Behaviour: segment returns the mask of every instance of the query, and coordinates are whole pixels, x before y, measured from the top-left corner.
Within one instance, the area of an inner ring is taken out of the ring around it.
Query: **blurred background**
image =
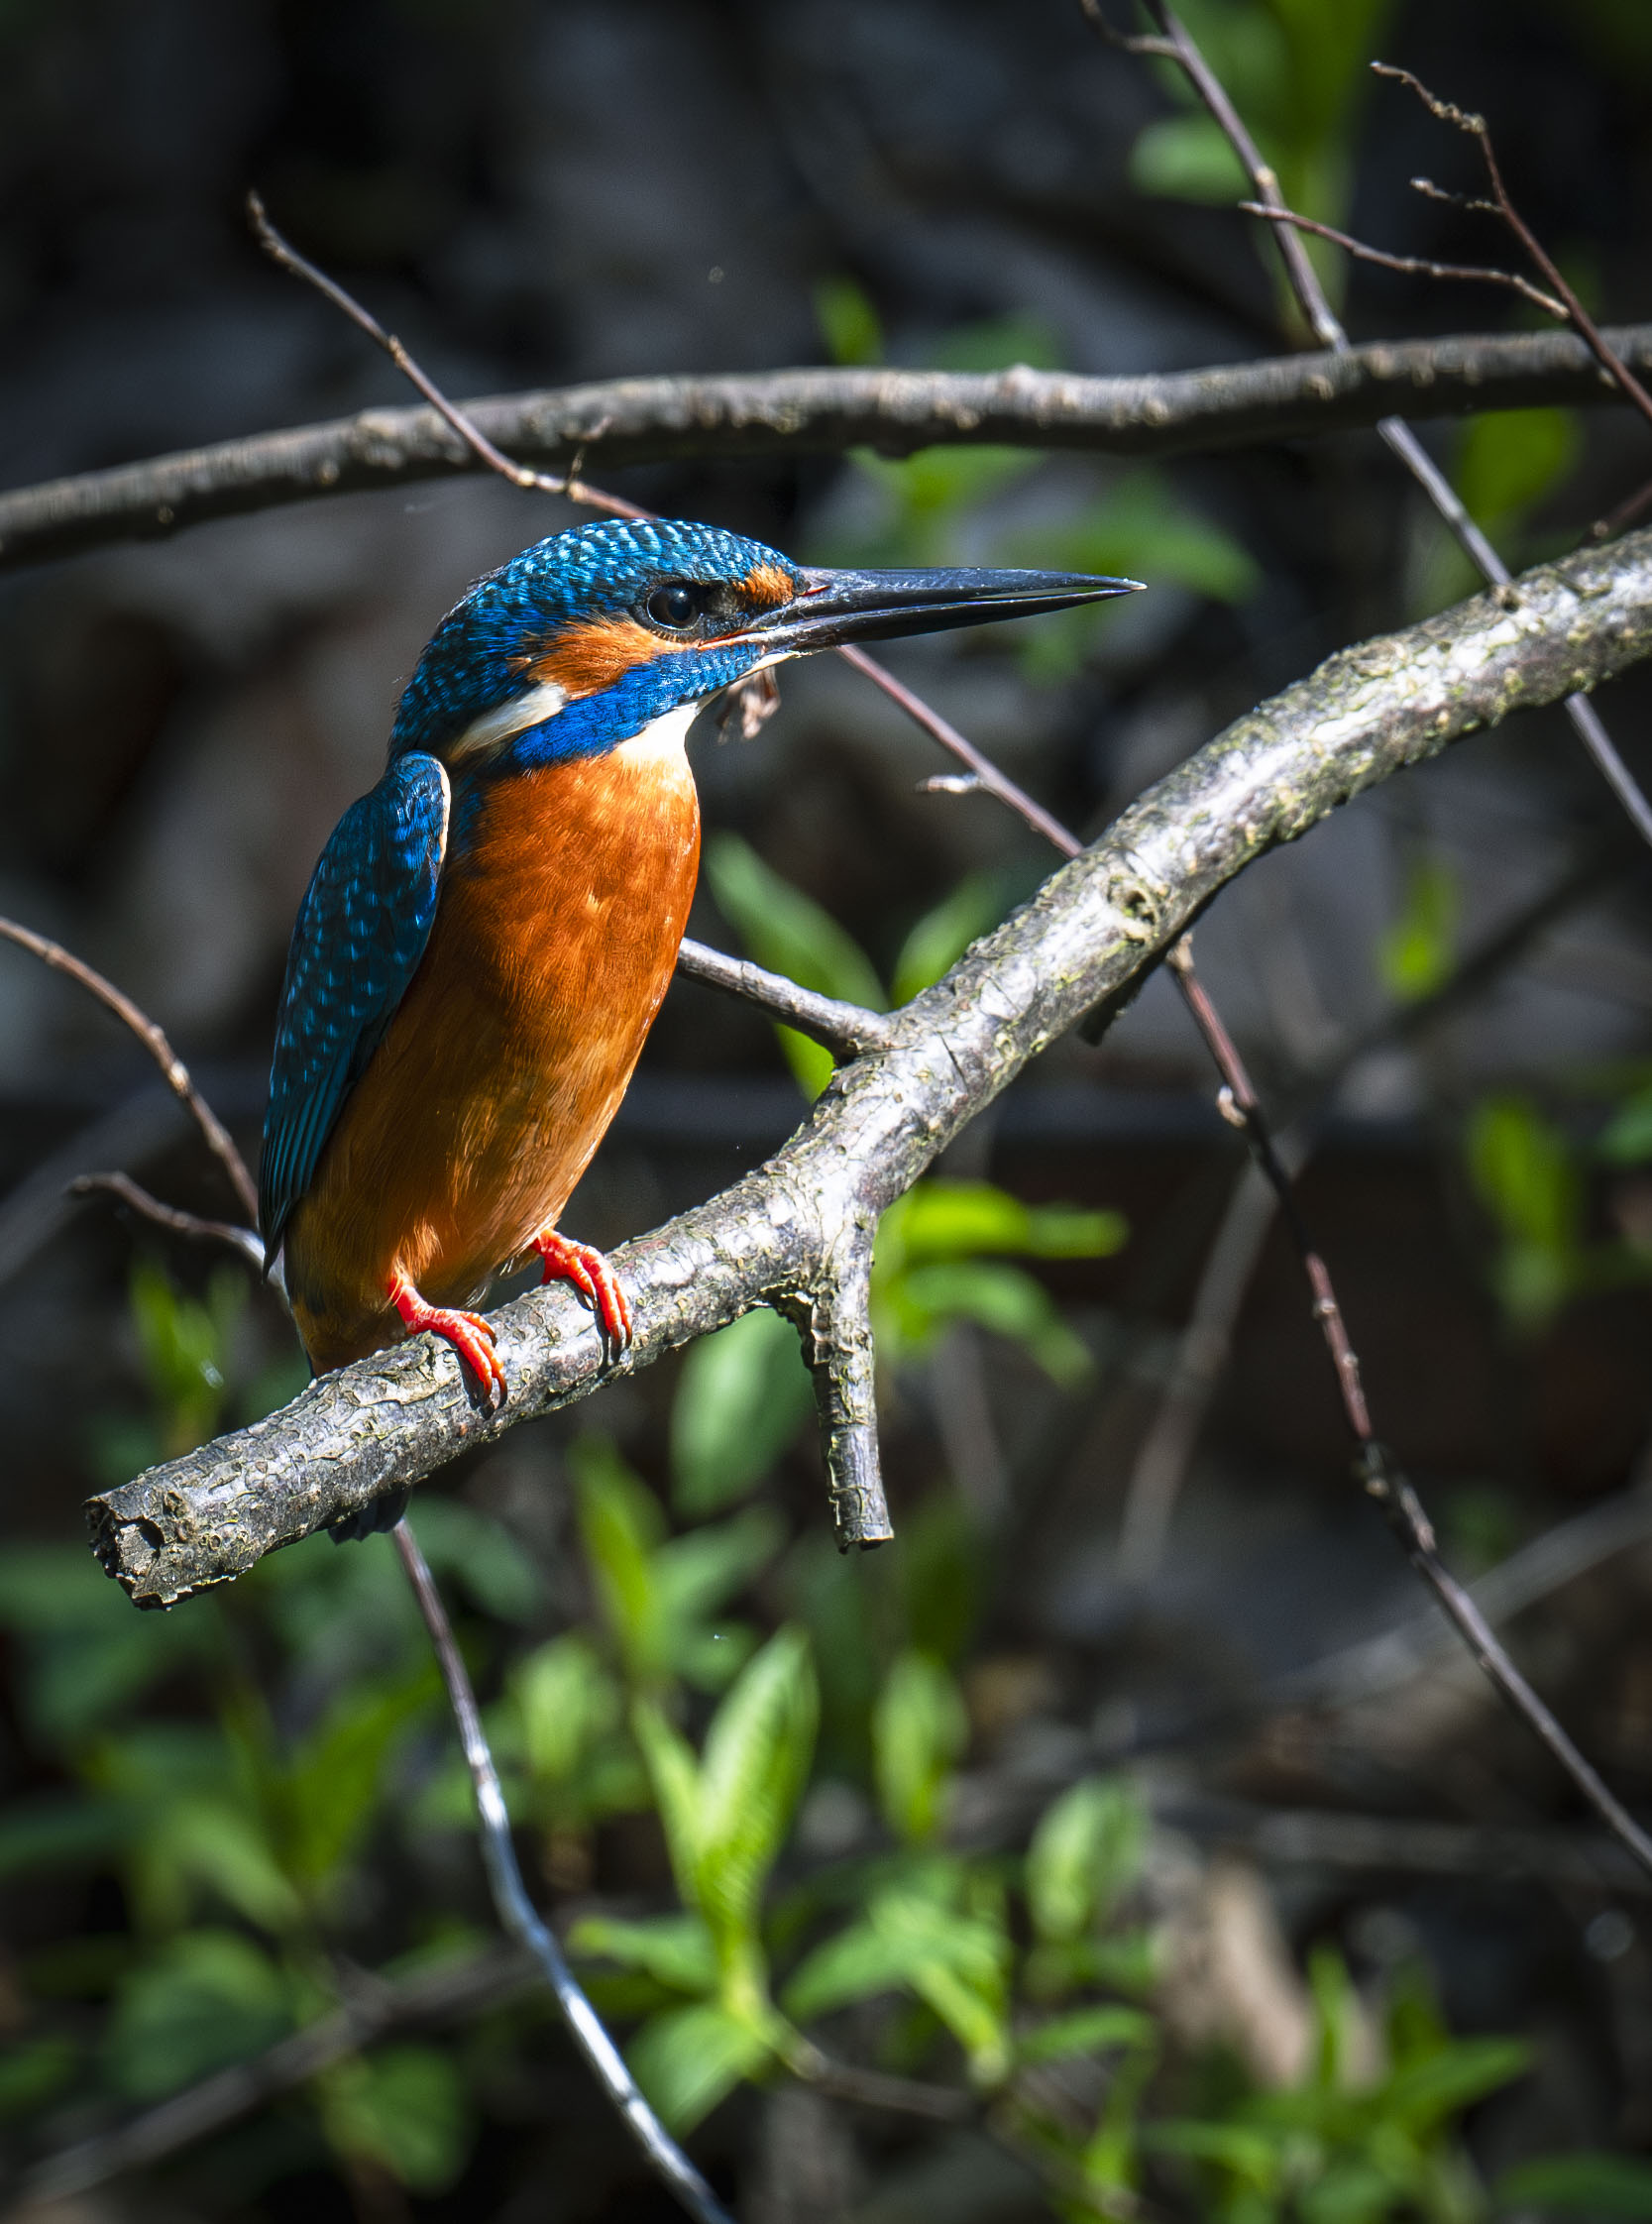
[[[453,1600],[506,1768],[532,1880],[705,2168],[753,2224],[915,2217],[1652,2214],[1648,1889],[1453,1646],[1350,1476],[1338,1402],[1293,1258],[1214,1107],[1207,1059],[1161,973],[1097,1046],[1066,1039],[976,1124],[879,1237],[880,1363],[895,1546],[838,1564],[792,1333],[764,1314],[422,1488],[413,1521]],[[764,9],[703,0],[12,0],[0,13],[0,480],[29,482],[408,398],[361,334],[259,258],[240,214],[248,186],[460,396],[608,377],[832,362],[1142,372],[1239,361],[1301,344],[1223,149],[1164,67],[1106,48],[1064,0],[779,0]],[[65,2218],[637,2218],[669,2215],[491,1924],[448,1724],[387,1546],[311,1542],[165,1618],[136,1616],[83,1552],[81,1499],[294,1393],[305,1371],[278,1305],[239,1268],[64,1192],[73,1175],[118,1166],[191,1210],[223,1215],[229,1192],[136,1046],[59,976],[0,947],[0,2104],[19,2172],[354,2002],[379,2031],[141,2170],[64,2193]],[[1559,713],[1527,717],[1366,798],[1227,891],[1197,931],[1200,968],[1306,1165],[1302,1190],[1365,1366],[1376,1420],[1546,1697],[1632,1807],[1651,1794],[1652,879]],[[0,909],[103,967],[165,1026],[251,1156],[289,922],[327,831],[378,774],[397,691],[437,618],[475,577],[572,513],[482,478],[277,509],[0,581]],[[808,561],[1039,562],[1134,574],[1152,591],[1108,612],[891,648],[888,662],[1072,826],[1087,834],[1240,713],[1349,640],[1439,611],[1473,589],[1462,558],[1373,435],[1152,466],[982,450],[589,472],[650,507],[749,531]],[[1364,66],[1380,55],[1489,116],[1514,198],[1602,321],[1652,315],[1652,17],[1639,0],[1206,0],[1185,10],[1298,206],[1407,254],[1505,260],[1492,227],[1411,192],[1415,172],[1472,190],[1473,151]],[[888,704],[828,660],[784,677],[781,713],[748,744],[704,722],[693,747],[710,836],[695,934],[879,1005],[912,994],[1038,884],[1048,857],[989,800],[920,791],[942,761]],[[822,2098],[728,2037],[694,1904],[680,1911],[635,1708],[699,1741],[751,1660],[789,1681],[799,1806],[772,1819],[766,1944],[787,2012],[846,2058],[1006,2100],[950,2127]],[[784,1140],[826,1071],[751,1011],[680,982],[566,1226],[610,1245],[722,1186]],[[1606,409],[1526,411],[1423,428],[1474,512],[1515,567],[1561,552],[1649,473],[1645,426]],[[1325,261],[1355,339],[1531,326],[1514,295]],[[1652,778],[1644,676],[1600,705],[1631,765]]]

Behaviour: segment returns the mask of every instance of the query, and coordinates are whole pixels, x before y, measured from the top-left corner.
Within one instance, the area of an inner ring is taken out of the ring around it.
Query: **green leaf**
[[[539,1571],[520,1543],[502,1523],[459,1501],[421,1493],[415,1514],[409,1517],[433,1573],[455,1577],[482,1611],[506,1622],[530,1621],[543,1605],[544,1585]]]
[[[699,1340],[687,1355],[672,1411],[672,1453],[675,1504],[682,1514],[700,1518],[744,1496],[769,1473],[814,1409],[813,1388],[795,1329],[774,1310],[758,1306],[721,1330]]]
[[[233,1326],[246,1302],[246,1277],[226,1268],[213,1275],[204,1305],[180,1293],[160,1265],[142,1256],[134,1263],[130,1282],[131,1308],[165,1450],[171,1457],[193,1448],[215,1433],[226,1393],[226,1349]]]
[[[1081,2009],[1052,2019],[1016,2039],[1017,2060],[1030,2064],[1052,2061],[1120,2047],[1155,2048],[1157,2042],[1157,2026],[1153,2017],[1143,2011],[1121,2006],[1105,2005]]]
[[[1497,1226],[1502,1242],[1494,1276],[1499,1295],[1516,1326],[1539,1326],[1570,1294],[1580,1258],[1583,1202],[1580,1182],[1565,1136],[1526,1099],[1506,1094],[1488,1098],[1476,1107],[1469,1124],[1468,1159],[1474,1189]]]
[[[1271,2193],[1279,2179],[1284,2157],[1282,2141],[1274,2133],[1239,2123],[1171,2120],[1149,2125],[1142,2133],[1143,2145],[1156,2152],[1182,2156],[1226,2169],[1261,2192]]]
[[[895,1253],[899,1264],[949,1262],[987,1253],[1052,1258],[1093,1258],[1113,1255],[1127,1239],[1129,1225],[1119,1213],[1060,1204],[1030,1206],[992,1183],[934,1179],[923,1180],[885,1213],[878,1236],[879,1250]]]
[[[387,1764],[407,1728],[439,1699],[441,1687],[434,1663],[425,1662],[408,1677],[340,1694],[316,1729],[297,1745],[281,1774],[276,1795],[285,1867],[301,1886],[320,1891],[332,1883],[371,1826],[383,1794]]]
[[[593,1742],[616,1728],[623,1716],[619,1691],[584,1635],[571,1633],[540,1646],[513,1665],[507,1682],[521,1727],[523,1760],[536,1781],[559,1786],[573,1777]]]
[[[0,2053],[0,2119],[8,2120],[32,2115],[51,2102],[65,2087],[80,2067],[79,2050],[67,2037],[50,2036],[24,2042]]]
[[[995,928],[1005,916],[1007,900],[1005,875],[994,870],[968,874],[946,897],[919,918],[906,937],[896,961],[892,986],[893,1003],[900,1007],[941,978],[975,941]]]
[[[1059,1387],[1074,1388],[1086,1380],[1094,1366],[1088,1349],[1064,1320],[1049,1293],[1022,1269],[999,1262],[972,1260],[912,1268],[884,1292],[884,1310],[894,1318],[898,1350],[920,1355],[951,1321],[968,1320],[1020,1346]]]
[[[658,1607],[661,1663],[702,1689],[719,1690],[730,1681],[751,1651],[752,1633],[742,1624],[723,1621],[715,1630],[704,1624],[725,1600],[745,1587],[772,1558],[784,1536],[784,1523],[772,1508],[753,1505],[724,1523],[707,1524],[663,1545],[654,1556],[652,1570]]]
[[[717,1991],[718,1967],[710,1932],[699,1913],[687,1912],[638,1923],[600,1917],[584,1918],[569,1934],[568,1946],[577,1955],[607,1958],[627,1968],[643,1970],[665,1986],[697,1996]]]
[[[1128,176],[1133,187],[1142,194],[1226,205],[1251,193],[1250,179],[1224,132],[1209,116],[1198,114],[1166,117],[1148,124],[1139,134],[1129,154]]]
[[[663,1627],[651,1558],[664,1538],[665,1524],[659,1505],[606,1439],[589,1435],[577,1441],[570,1454],[582,1538],[593,1569],[604,1613],[617,1641],[629,1676],[641,1682],[657,1675],[663,1665]]]
[[[763,2038],[720,2006],[708,2002],[666,2011],[649,2019],[627,2050],[627,2058],[639,2085],[671,2131],[687,2134],[744,2077],[754,2074],[768,2058],[769,2050]]]
[[[741,837],[726,832],[713,838],[705,848],[705,869],[719,909],[735,928],[752,958],[808,989],[879,1011],[886,1008],[885,992],[869,959],[846,931],[810,897],[775,873]],[[782,1046],[805,1092],[813,1097],[825,1087],[834,1065],[828,1051],[788,1029],[776,1028]]]
[[[1609,1164],[1634,1166],[1652,1158],[1652,1087],[1643,1087],[1628,1097],[1611,1117],[1597,1144],[1597,1154]]]
[[[174,1939],[122,1984],[104,2043],[105,2068],[117,2089],[132,2100],[153,2100],[229,2063],[264,2050],[287,2032],[291,2021],[286,1981],[270,1957],[246,1937],[224,1930],[196,1930]]]
[[[1575,413],[1561,408],[1544,407],[1488,413],[1473,418],[1463,430],[1454,478],[1458,492],[1474,519],[1494,536],[1507,530],[1570,473],[1582,445]]]
[[[750,1661],[721,1704],[708,1731],[699,1782],[699,1903],[726,1959],[738,1949],[755,1946],[762,1890],[807,1778],[818,1724],[818,1691],[806,1636],[795,1626],[782,1628]]]
[[[652,1700],[639,1699],[632,1708],[632,1725],[652,1784],[679,1894],[687,1908],[698,1909],[701,1841],[699,1766],[692,1749]]]
[[[883,359],[883,335],[877,310],[863,287],[852,278],[841,276],[820,279],[814,290],[814,303],[817,320],[831,363],[845,366],[874,365]]]
[[[782,2002],[788,2015],[802,2024],[849,2004],[906,1987],[920,1958],[906,1941],[887,1937],[865,1918],[817,1946],[796,1969],[783,1990]]]
[[[1071,1942],[1107,1918],[1139,1872],[1146,1821],[1139,1803],[1125,1784],[1090,1777],[1074,1784],[1046,1810],[1034,1835],[1027,1858],[1027,1896],[1035,1932],[1046,1943],[1060,1944]]]
[[[1034,314],[1018,313],[956,327],[934,344],[930,352],[935,368],[950,371],[986,373],[1024,366],[1036,369],[1055,370],[1062,367],[1063,355],[1058,334],[1047,321]]]
[[[1378,969],[1385,988],[1400,1002],[1414,1002],[1437,990],[1453,971],[1460,903],[1458,877],[1450,865],[1441,858],[1418,858],[1411,863],[1400,913],[1379,939],[1377,949]]]
[[[331,2143],[348,2156],[375,2161],[414,2193],[433,2196],[451,2187],[463,2172],[475,2134],[475,2113],[460,2066],[448,2053],[430,2046],[395,2045],[344,2065],[324,2087],[323,2119]]]
[[[1382,2113],[1417,2133],[1428,2133],[1481,2099],[1525,2075],[1532,2068],[1532,2048],[1514,2039],[1487,2038],[1452,2041],[1433,2056],[1397,2071],[1382,2088]]]
[[[1535,2159],[1502,2173],[1491,2190],[1492,2207],[1499,2212],[1530,2209],[1599,2217],[1652,2219],[1652,2165],[1639,2158],[1604,2152],[1582,2151]]]
[[[969,2057],[971,2075],[981,2084],[1000,2082],[1011,2064],[1007,2017],[1007,1977],[1010,1944],[1001,1926],[955,1914],[925,1894],[896,1890],[880,1895],[871,1908],[871,1922],[890,1946],[910,1955],[907,1982],[944,2024]]]
[[[968,1742],[968,1720],[961,1697],[946,1670],[929,1654],[908,1649],[895,1660],[877,1700],[872,1723],[874,1769],[881,1808],[892,1830],[909,1844],[927,1843],[936,1835],[943,1822],[947,1791],[954,1766]]]
[[[104,1857],[129,1841],[140,1812],[127,1802],[75,1794],[49,1794],[14,1803],[0,1818],[0,1878],[47,1868],[66,1868]]]

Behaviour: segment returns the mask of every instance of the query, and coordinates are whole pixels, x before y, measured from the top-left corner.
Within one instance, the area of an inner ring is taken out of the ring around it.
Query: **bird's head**
[[[423,652],[397,712],[390,750],[427,750],[460,771],[531,766],[604,752],[671,718],[686,723],[708,699],[759,669],[817,649],[1047,612],[1128,592],[1138,583],[1089,575],[1026,570],[844,571],[804,569],[760,542],[701,524],[662,520],[596,523],[573,528],[539,542],[480,581],[444,619]]]

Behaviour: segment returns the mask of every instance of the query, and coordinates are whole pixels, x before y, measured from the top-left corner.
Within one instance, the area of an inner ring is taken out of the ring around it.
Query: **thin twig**
[[[501,1924],[534,1957],[556,1997],[571,2034],[653,2171],[700,2224],[733,2224],[729,2214],[651,2109],[572,1971],[555,1937],[532,1906],[516,1859],[504,1799],[467,1670],[430,1570],[404,1517],[390,1532],[435,1652],[472,1780],[483,1858],[492,1896]]]
[[[19,2206],[8,2214],[7,2224],[49,2204],[70,2201],[119,2175],[157,2164],[303,2084],[389,2031],[470,2017],[508,2000],[538,1980],[538,1969],[527,1956],[501,1943],[492,1950],[476,1953],[395,1982],[379,1979],[353,1987],[341,2006],[250,2059],[219,2071],[116,2129],[87,2138],[38,2164],[21,2179]]]
[[[554,478],[517,464],[495,445],[465,413],[453,406],[396,336],[385,330],[354,296],[296,251],[271,222],[259,193],[250,190],[245,205],[257,241],[271,260],[317,290],[382,348],[399,370],[484,464],[520,490],[558,495],[620,517],[641,518],[648,513],[623,500],[583,483],[573,468],[565,478]]]
[[[892,1024],[885,1015],[805,989],[784,976],[685,938],[679,948],[677,968],[680,973],[754,1004],[836,1053],[856,1058],[887,1046]]]
[[[1255,1160],[1273,1187],[1307,1279],[1356,1450],[1356,1470],[1368,1494],[1379,1504],[1403,1549],[1500,1694],[1559,1761],[1572,1781],[1644,1867],[1652,1874],[1652,1838],[1630,1817],[1515,1667],[1470,1597],[1440,1562],[1431,1525],[1412,1487],[1393,1470],[1373,1431],[1359,1366],[1328,1270],[1311,1237],[1239,1052],[1194,971],[1186,937],[1167,953],[1185,1000],[1222,1074],[1226,1094],[1246,1129]],[[1166,0],[1146,0],[1156,25],[1173,44],[1190,80],[1241,158],[1267,210],[1283,209],[1275,175],[1263,160],[1227,94]],[[1300,304],[1318,337],[1339,351],[1349,344],[1293,229],[1272,230]],[[1583,694],[1568,697],[1567,708],[1595,753],[1617,765],[1617,792],[1638,791]],[[1395,420],[1393,446],[1413,444],[1409,429]],[[1636,826],[1652,828],[1652,810],[1641,796]],[[1506,588],[1509,575],[1492,553],[1493,579]],[[1488,167],[1497,188],[1501,180],[1488,155]]]
[[[873,658],[855,646],[840,647],[838,655],[874,683],[922,728],[969,768],[973,788],[992,794],[1065,856],[1077,855],[1082,845],[1075,836],[1023,790],[959,730]],[[949,784],[946,792],[961,792]]]
[[[1437,280],[1488,282],[1515,290],[1549,314],[1564,322],[1568,312],[1563,302],[1519,275],[1490,266],[1446,264],[1432,259],[1400,255],[1377,249],[1335,227],[1286,208],[1274,208],[1261,202],[1242,200],[1237,205],[1241,211],[1278,225],[1287,225],[1332,243],[1353,258],[1405,275],[1423,276]]]
[[[192,1116],[206,1144],[225,1170],[249,1219],[256,1222],[258,1213],[257,1187],[236,1145],[198,1091],[182,1059],[175,1053],[162,1029],[102,974],[50,938],[38,934],[9,919],[0,917],[0,935],[81,985],[119,1019],[146,1049],[168,1084]]]
[[[1272,168],[1266,163],[1220,81],[1166,0],[1145,0],[1196,91],[1238,155],[1267,215],[1289,217]],[[1392,414],[1378,420],[1377,433],[1413,475],[1481,574],[1496,588],[1507,590],[1511,575],[1404,420]],[[1584,693],[1573,692],[1563,706],[1578,735],[1645,840],[1652,845],[1652,808]],[[1354,352],[1346,330],[1336,316],[1296,231],[1275,221],[1269,229],[1297,303],[1319,341],[1341,358]],[[1577,330],[1628,398],[1632,374],[1586,315]],[[1540,265],[1569,308],[1576,297],[1545,256]],[[1417,85],[1418,93],[1446,119],[1469,127],[1466,119]],[[1409,79],[1408,73],[1374,64],[1379,71]]]
[[[124,1172],[108,1171],[80,1174],[69,1185],[69,1193],[76,1196],[108,1195],[154,1224],[191,1240],[215,1242],[231,1249],[262,1276],[265,1262],[265,1247],[255,1229],[201,1217],[165,1204]]]

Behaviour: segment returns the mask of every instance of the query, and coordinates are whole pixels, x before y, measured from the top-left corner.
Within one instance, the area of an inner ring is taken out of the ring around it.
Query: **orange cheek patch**
[[[753,568],[739,583],[741,599],[760,610],[777,608],[792,600],[797,591],[793,578],[781,567],[771,564],[762,564]]]
[[[633,619],[622,615],[596,618],[563,628],[538,654],[524,661],[524,667],[535,681],[552,683],[573,700],[602,692],[615,685],[630,670],[664,652],[670,645]]]

